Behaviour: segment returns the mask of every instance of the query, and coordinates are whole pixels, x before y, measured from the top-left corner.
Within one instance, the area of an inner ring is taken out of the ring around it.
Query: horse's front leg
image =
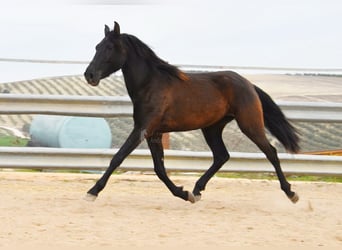
[[[98,195],[104,188],[111,175],[117,167],[121,166],[120,165],[123,161],[141,142],[144,138],[144,131],[141,129],[135,128],[127,139],[123,145],[119,150],[114,156],[111,161],[109,166],[103,175],[96,183],[87,193],[86,200],[90,200],[91,201],[95,200]]]
[[[154,164],[154,169],[156,173],[160,180],[164,182],[165,186],[166,185],[173,195],[183,199],[190,202],[193,197],[192,193],[183,190],[183,187],[178,187],[171,181],[167,175],[164,164],[164,156],[162,142],[162,134],[158,133],[146,139],[148,143],[151,152]]]

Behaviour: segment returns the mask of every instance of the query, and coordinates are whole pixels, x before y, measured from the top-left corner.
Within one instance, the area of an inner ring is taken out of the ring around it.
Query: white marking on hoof
[[[201,195],[195,195],[195,201],[197,202],[201,200]]]
[[[87,193],[85,197],[84,196],[84,200],[92,202],[96,200],[97,196]]]
[[[199,201],[201,199],[201,195],[195,195],[191,192],[188,192],[188,201],[192,202],[190,203],[195,203]]]
[[[188,201],[192,202],[190,203],[195,203],[196,201],[195,197],[192,192],[189,192],[188,190]]]
[[[296,192],[293,196],[294,197],[289,198],[291,197],[288,198],[294,203],[297,203],[299,199],[299,197]]]

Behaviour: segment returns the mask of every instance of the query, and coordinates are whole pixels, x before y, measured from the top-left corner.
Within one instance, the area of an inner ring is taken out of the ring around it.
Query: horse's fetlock
[[[285,184],[281,184],[281,188],[287,195],[290,191],[291,193],[291,185],[288,183],[283,183]]]

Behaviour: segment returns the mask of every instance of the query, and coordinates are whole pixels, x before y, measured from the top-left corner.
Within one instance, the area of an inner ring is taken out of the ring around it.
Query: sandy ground
[[[301,199],[296,205],[292,204],[280,190],[276,181],[213,178],[207,187],[200,202],[192,204],[173,197],[155,175],[113,175],[108,185],[95,202],[88,202],[83,199],[85,193],[99,176],[91,174],[21,173],[15,172],[0,172],[0,192],[1,196],[0,207],[0,247],[24,246],[29,247],[112,247],[155,247],[210,247],[249,246],[257,247],[306,246],[342,247],[342,184],[293,182],[292,186],[299,194]],[[186,189],[191,189],[197,178],[193,176],[171,176],[178,185],[184,185]]]

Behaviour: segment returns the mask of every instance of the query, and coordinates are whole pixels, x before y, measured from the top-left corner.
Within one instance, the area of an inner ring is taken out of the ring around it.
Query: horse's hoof
[[[298,202],[299,198],[300,197],[296,194],[298,193],[293,193],[295,194],[291,197],[288,197],[294,204]]]
[[[195,195],[195,201],[197,202],[201,200],[201,195]]]
[[[190,203],[195,203],[199,201],[201,199],[201,195],[195,195],[191,192],[188,192],[188,201],[192,202]]]
[[[92,202],[96,200],[97,196],[95,195],[93,195],[89,193],[88,192],[84,198],[84,200]]]

